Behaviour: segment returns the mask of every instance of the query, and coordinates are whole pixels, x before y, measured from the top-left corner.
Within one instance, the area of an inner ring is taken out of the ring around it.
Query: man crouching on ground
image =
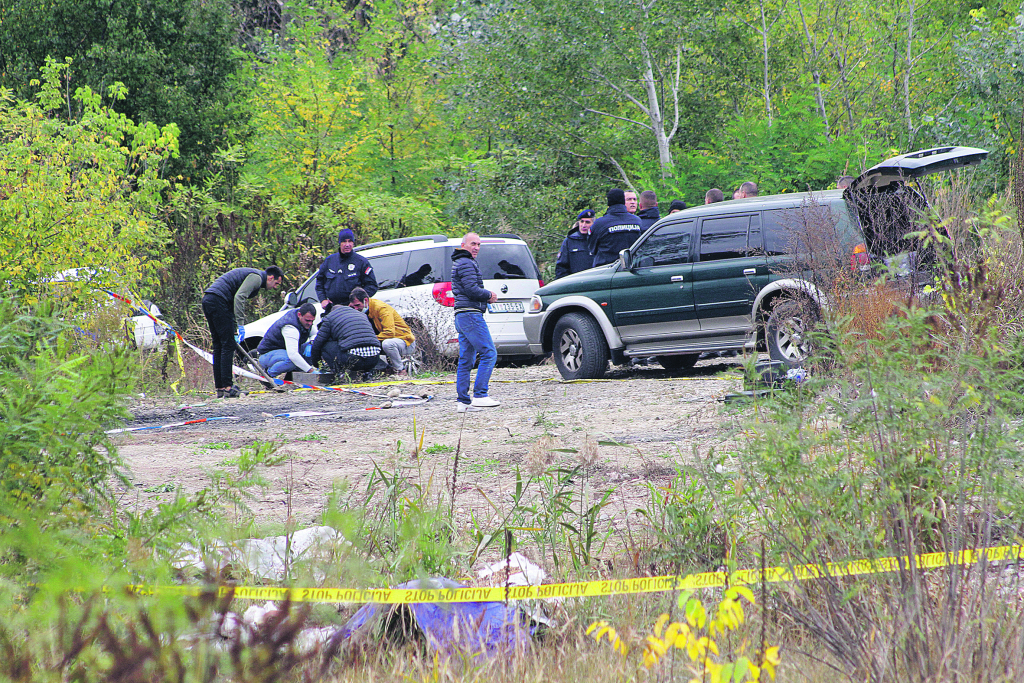
[[[404,358],[414,351],[415,338],[409,326],[393,307],[382,301],[370,297],[364,289],[357,287],[351,292],[349,306],[355,310],[364,312],[372,324],[381,343],[382,351],[387,358],[390,369],[395,376],[404,376],[408,374],[404,367]]]
[[[494,344],[483,315],[488,303],[497,302],[497,293],[483,288],[483,280],[476,258],[481,248],[481,239],[475,232],[464,235],[460,248],[455,249],[452,256],[452,290],[454,298],[455,324],[459,341],[459,359],[457,368],[456,387],[459,413],[478,411],[482,408],[499,406],[500,402],[488,396],[488,384],[497,356]],[[479,354],[479,360],[472,399],[469,394],[471,370]]]

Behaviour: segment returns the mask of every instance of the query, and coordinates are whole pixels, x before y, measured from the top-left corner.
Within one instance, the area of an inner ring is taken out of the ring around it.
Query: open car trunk
[[[856,211],[866,239],[868,252],[875,258],[895,267],[902,274],[925,265],[930,261],[929,255],[920,251],[915,240],[907,238],[907,234],[915,231],[915,219],[929,204],[917,188],[907,182],[935,173],[978,164],[987,157],[988,152],[982,149],[956,146],[927,149],[890,158],[869,169],[855,179],[843,195],[850,207]]]

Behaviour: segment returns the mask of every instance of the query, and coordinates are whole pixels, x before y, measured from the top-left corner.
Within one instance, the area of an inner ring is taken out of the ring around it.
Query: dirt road
[[[187,495],[208,486],[213,469],[231,470],[242,449],[256,441],[276,441],[283,462],[260,470],[269,485],[255,494],[250,506],[260,531],[278,533],[287,519],[289,502],[296,525],[319,524],[333,483],[344,479],[358,489],[377,463],[390,470],[404,466],[425,485],[432,474],[434,486],[449,479],[456,447],[459,451],[456,522],[466,523],[471,513],[483,520],[494,514],[490,501],[506,500],[515,482],[515,472],[541,437],[550,437],[552,448],[578,448],[586,436],[623,445],[600,445],[592,482],[596,490],[614,489],[605,519],[613,526],[618,512],[642,506],[648,494],[647,482],[664,485],[674,473],[673,465],[693,458],[694,449],[704,452],[724,438],[721,396],[741,387],[739,357],[705,360],[686,376],[673,376],[657,365],[614,370],[605,381],[562,383],[553,364],[524,368],[496,368],[490,394],[503,402],[500,408],[459,415],[455,409],[454,375],[444,375],[424,381],[361,389],[384,396],[394,386],[404,393],[428,392],[435,397],[421,406],[366,410],[382,405],[386,399],[339,392],[289,390],[284,393],[259,393],[231,400],[165,398],[155,401],[140,398],[131,408],[135,419],[127,426],[155,426],[212,417],[235,418],[164,429],[151,429],[120,434],[115,442],[128,466],[133,486],[122,491],[122,504],[147,509],[172,498],[179,487]],[[573,453],[551,452],[554,462],[573,463]],[[302,411],[331,412],[325,415],[280,417]],[[414,460],[412,450],[424,430],[423,448]]]

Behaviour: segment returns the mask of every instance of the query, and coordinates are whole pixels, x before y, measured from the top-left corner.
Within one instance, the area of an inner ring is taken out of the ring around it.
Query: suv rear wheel
[[[771,360],[780,361],[789,367],[801,367],[813,351],[810,336],[821,318],[816,304],[808,299],[800,298],[779,300],[773,307],[769,315],[765,327],[766,344]]]
[[[554,360],[562,377],[568,380],[601,378],[606,371],[609,358],[609,349],[602,333],[595,320],[588,315],[580,313],[569,313],[559,319],[554,328],[553,342]]]

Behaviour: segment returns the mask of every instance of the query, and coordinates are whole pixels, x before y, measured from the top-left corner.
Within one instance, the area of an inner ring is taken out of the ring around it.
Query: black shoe
[[[219,388],[217,389],[216,390],[216,398],[220,399],[224,397],[225,393],[226,390]]]
[[[226,390],[224,390],[223,398],[237,398],[243,396],[245,392],[243,392],[238,386],[234,385]]]

